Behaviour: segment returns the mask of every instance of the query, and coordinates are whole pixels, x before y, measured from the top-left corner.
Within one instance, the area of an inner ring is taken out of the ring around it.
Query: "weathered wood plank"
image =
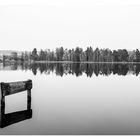
[[[32,118],[32,109],[28,109],[30,110],[25,110],[11,113],[5,114],[1,114],[1,120],[0,127],[3,128],[7,126],[11,125],[18,122],[26,120]]]
[[[31,90],[32,88],[32,80],[27,80],[29,81],[21,81],[17,82],[5,83],[1,83],[1,91],[3,96],[5,96],[13,94],[27,90]]]

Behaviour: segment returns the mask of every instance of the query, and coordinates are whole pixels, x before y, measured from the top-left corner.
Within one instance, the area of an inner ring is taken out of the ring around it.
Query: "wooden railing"
[[[32,117],[31,100],[31,94],[32,84],[32,80],[29,80],[25,81],[13,82],[7,83],[3,83],[5,82],[0,83],[0,92],[1,102],[0,119],[0,127],[2,128],[17,122],[22,121],[28,119],[30,119]],[[21,92],[23,91],[27,91],[27,110],[24,110],[20,111],[7,114],[5,114],[5,97],[7,96]]]

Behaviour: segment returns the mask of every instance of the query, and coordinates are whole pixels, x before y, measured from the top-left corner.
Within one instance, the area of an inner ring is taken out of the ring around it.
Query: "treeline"
[[[92,47],[87,47],[87,49],[85,51],[81,48],[77,47],[74,49],[65,49],[62,47],[58,48],[57,47],[55,51],[46,50],[42,50],[38,52],[36,48],[34,49],[33,50],[31,54],[32,55],[31,58],[35,61],[65,61],[82,62],[118,62],[140,62],[140,53],[138,49],[131,51],[127,51],[126,49],[122,49],[114,50],[113,51],[109,49],[102,49],[96,48],[94,51]]]
[[[30,52],[22,52],[21,55],[17,55],[16,51],[12,53],[11,56],[3,56],[3,61],[31,61],[63,61],[80,62],[140,62],[140,53],[138,49],[132,51],[128,51],[125,49],[112,50],[108,49],[100,49],[98,48],[94,49],[91,47],[87,47],[86,51],[79,47],[77,47],[74,49],[65,49],[62,47],[58,48],[57,47],[55,51],[52,51],[49,49],[37,51],[37,49],[35,48]]]

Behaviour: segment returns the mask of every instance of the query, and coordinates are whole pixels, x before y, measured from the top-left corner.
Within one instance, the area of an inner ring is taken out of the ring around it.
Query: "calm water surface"
[[[139,74],[140,70],[140,65],[116,64],[57,64],[36,64],[30,65],[4,64],[6,65],[0,64],[0,82],[11,82],[32,79],[33,83],[32,96],[31,109],[32,107],[32,118],[16,123],[0,129],[0,134],[35,134],[69,134],[88,134],[92,135],[97,134],[140,134],[140,78]],[[6,106],[5,111],[6,114],[19,111],[26,110],[27,106],[27,96],[26,92],[22,92],[14,95],[7,96],[5,102]]]

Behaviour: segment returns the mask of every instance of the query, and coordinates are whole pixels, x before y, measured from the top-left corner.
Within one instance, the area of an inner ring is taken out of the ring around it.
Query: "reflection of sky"
[[[1,81],[6,82],[33,79],[32,100],[33,118],[10,126],[6,128],[0,130],[0,134],[139,134],[140,130],[140,120],[139,122],[140,114],[140,105],[139,98],[140,100],[139,88],[140,78],[132,75],[123,76],[111,75],[108,77],[100,76],[98,77],[88,78],[84,75],[77,77],[70,75],[59,77],[54,74],[48,75],[41,74],[43,75],[38,74],[34,76],[31,71],[26,72],[20,71],[0,71]],[[10,97],[6,98],[6,102],[7,112],[15,111],[21,109],[25,109],[26,105],[26,95],[21,93],[18,95],[14,95]]]

